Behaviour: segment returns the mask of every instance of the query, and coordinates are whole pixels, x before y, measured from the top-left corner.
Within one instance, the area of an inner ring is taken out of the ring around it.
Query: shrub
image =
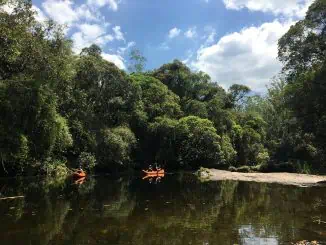
[[[94,155],[90,153],[86,152],[81,152],[81,154],[79,156],[77,161],[80,167],[86,170],[90,171],[94,170],[93,169],[96,165],[96,159]]]

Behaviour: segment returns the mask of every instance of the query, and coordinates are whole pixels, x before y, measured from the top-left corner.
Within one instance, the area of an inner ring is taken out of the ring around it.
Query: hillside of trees
[[[88,170],[111,171],[146,168],[149,164],[158,163],[168,169],[196,169],[201,166],[244,171],[276,171],[321,172],[326,164],[326,1],[316,0],[310,7],[304,19],[297,22],[278,42],[278,56],[283,65],[282,73],[273,79],[266,94],[259,96],[242,84],[234,84],[227,91],[205,73],[194,71],[177,59],[154,70],[144,71],[145,59],[138,50],[131,51],[129,73],[102,58],[100,48],[95,45],[85,48],[77,55],[72,50],[72,42],[65,36],[63,27],[51,21],[44,23],[37,22],[30,0],[9,1],[16,7],[11,14],[3,10],[0,5],[0,175],[52,174],[80,164]]]

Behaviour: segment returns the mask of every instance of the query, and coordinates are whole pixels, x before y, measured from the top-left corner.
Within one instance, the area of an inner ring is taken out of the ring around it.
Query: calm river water
[[[65,181],[37,179],[0,179],[0,197],[21,195],[25,197],[0,201],[0,245],[61,244],[73,245],[92,244],[107,244],[124,245],[128,244],[147,245],[159,245],[196,244],[200,245],[217,244],[225,245],[230,244],[288,244],[302,240],[316,240],[326,245],[326,223],[317,221],[326,221],[326,187],[303,188],[283,185],[228,181],[200,183],[192,174],[168,174],[158,183],[142,180],[140,176],[115,178],[107,176],[87,179],[83,184],[76,184],[70,179]]]

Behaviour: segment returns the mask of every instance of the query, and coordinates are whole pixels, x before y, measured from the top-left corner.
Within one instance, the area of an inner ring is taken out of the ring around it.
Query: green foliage
[[[157,162],[168,168],[190,167],[195,169],[200,166],[215,167],[236,166],[240,172],[242,166],[249,166],[250,170],[287,169],[291,171],[309,172],[319,168],[326,159],[326,82],[326,53],[325,26],[326,6],[324,0],[317,0],[310,6],[305,19],[297,22],[279,41],[279,58],[284,64],[282,76],[275,78],[268,88],[268,92],[265,96],[251,95],[248,86],[234,83],[227,92],[203,72],[195,72],[177,59],[152,71],[143,72],[146,60],[137,48],[130,52],[130,75],[102,58],[102,49],[94,44],[83,49],[79,55],[73,54],[71,41],[65,37],[64,28],[50,20],[44,23],[37,22],[31,0],[11,0],[7,2],[15,9],[11,14],[0,8],[0,160],[2,173],[27,173],[33,168],[49,174],[65,173],[64,159],[77,159],[87,169],[91,170],[97,163],[98,169],[119,170],[133,166],[136,161],[139,167],[147,167],[148,162]]]
[[[177,118],[181,115],[181,111],[179,103],[180,99],[163,84],[158,80],[150,76],[142,75],[136,74],[138,75],[131,75],[131,79],[135,85],[140,87],[141,91],[141,98],[143,105],[143,109],[147,116],[148,121],[152,121],[154,118],[159,117],[165,116],[173,118]]]
[[[96,159],[96,158],[93,154],[86,152],[81,152],[79,156],[77,161],[79,166],[80,167],[88,171],[92,171],[96,165],[97,164]]]
[[[290,29],[286,34],[281,37],[278,43],[278,54],[279,58],[284,64],[283,70],[287,75],[288,81],[293,81],[308,69],[309,69],[316,65],[324,62],[326,55],[326,25],[325,21],[326,13],[326,2],[323,0],[317,0],[309,7],[304,20],[299,21],[294,25]]]
[[[111,168],[115,169],[121,167],[128,167],[132,163],[131,154],[132,151],[135,147],[137,142],[134,133],[127,127],[122,126],[114,128],[108,129],[103,129],[101,133],[101,140],[98,146],[97,155],[99,162],[99,166],[103,168],[107,168],[109,169],[112,164]]]
[[[1,133],[0,142],[2,159],[11,164],[14,169],[14,165],[30,159],[44,159],[50,156],[56,152],[62,154],[66,149],[72,145],[72,140],[66,120],[58,114],[57,109],[56,98],[47,86],[40,85],[35,81],[26,82],[14,81],[16,82],[4,82],[1,87],[0,100],[4,102],[0,104],[0,112],[2,116],[0,123]]]
[[[223,154],[221,147],[221,137],[216,134],[216,130],[212,122],[207,119],[203,119],[193,116],[189,116],[180,119],[176,127],[177,149],[178,159],[181,164],[187,164],[195,168],[201,166],[207,166],[216,165],[224,163]]]
[[[244,85],[237,84],[233,84],[229,89],[229,93],[227,98],[226,107],[229,108],[237,108],[241,107],[242,104],[246,95],[251,91],[250,88]]]
[[[67,120],[61,116],[59,115],[55,118],[56,126],[57,138],[55,142],[55,151],[61,153],[65,152],[66,149],[73,146],[73,141],[72,136],[69,129]]]
[[[184,111],[186,114],[187,115],[192,115],[197,116],[201,118],[208,118],[208,115],[207,106],[205,102],[203,102],[196,100],[190,100],[186,102],[184,106]]]
[[[132,49],[129,55],[130,62],[130,66],[128,68],[129,72],[133,72],[140,73],[143,71],[147,60],[146,59],[141,53],[138,49]]]
[[[233,147],[232,142],[229,136],[227,135],[223,135],[221,138],[221,149],[223,153],[225,162],[226,164],[231,165],[235,163],[236,161],[237,153],[235,149]]]
[[[46,174],[48,176],[59,178],[63,178],[68,176],[71,172],[62,160],[52,159],[51,157],[47,157],[49,158],[44,159],[44,162],[41,168],[41,172],[42,174]]]

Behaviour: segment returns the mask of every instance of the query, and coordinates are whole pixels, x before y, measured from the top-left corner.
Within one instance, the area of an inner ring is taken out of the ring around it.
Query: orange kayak
[[[81,172],[77,172],[73,173],[73,177],[77,178],[81,178],[86,177],[86,173],[82,171]]]
[[[152,171],[142,170],[145,174],[150,175],[161,175],[165,173],[165,171],[166,170],[162,169],[158,171]]]
[[[75,184],[79,185],[83,184],[86,178],[87,177],[79,177],[81,178],[77,178],[77,181],[76,179]]]
[[[155,178],[159,177],[163,178],[165,176],[164,173],[162,174],[157,174],[153,175],[149,174],[147,174],[141,179]]]

